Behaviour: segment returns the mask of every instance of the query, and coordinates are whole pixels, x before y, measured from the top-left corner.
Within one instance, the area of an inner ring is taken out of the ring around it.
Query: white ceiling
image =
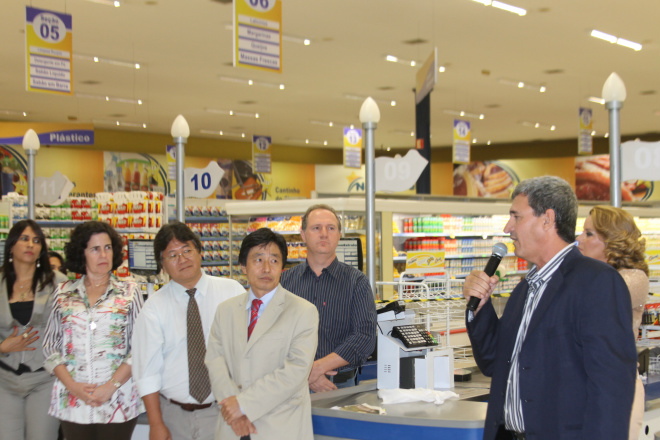
[[[472,119],[472,136],[478,144],[577,138],[579,106],[586,106],[594,109],[594,127],[599,137],[608,131],[607,113],[602,105],[587,102],[587,96],[600,96],[603,82],[615,70],[626,83],[628,97],[621,112],[622,135],[660,132],[660,2],[653,0],[508,0],[529,12],[522,17],[468,0],[283,0],[283,31],[286,36],[311,39],[311,46],[288,40],[283,43],[283,74],[232,67],[232,4],[215,0],[123,0],[119,9],[86,0],[1,0],[0,9],[3,24],[0,28],[0,120],[47,122],[94,122],[95,127],[168,134],[174,117],[181,112],[189,122],[192,136],[222,138],[201,133],[201,129],[237,133],[271,135],[274,143],[279,144],[321,146],[326,139],[329,147],[341,147],[343,124],[359,124],[360,101],[345,95],[371,96],[380,101],[381,120],[375,136],[377,147],[409,147],[414,145],[415,114],[413,89],[417,67],[384,61],[387,54],[422,63],[436,46],[439,64],[446,66],[431,96],[431,130],[433,146],[451,146],[453,116],[443,112],[448,109],[486,115],[484,120]],[[73,16],[74,54],[141,63],[142,69],[138,70],[74,58],[73,83],[74,93],[144,100],[140,105],[25,91],[25,5],[67,13]],[[644,44],[639,52],[589,37],[592,28]],[[547,86],[547,92],[541,93],[501,83],[502,78]],[[208,113],[207,108],[260,114],[260,119]],[[222,76],[286,86],[285,90],[222,80]],[[521,125],[524,120],[558,127],[555,132]],[[147,124],[147,128],[116,127],[113,122]],[[310,121],[334,121],[333,128]],[[9,114],[5,111],[28,112],[28,117]],[[424,40],[419,44],[406,44],[411,40]],[[384,104],[395,99],[396,107]]]

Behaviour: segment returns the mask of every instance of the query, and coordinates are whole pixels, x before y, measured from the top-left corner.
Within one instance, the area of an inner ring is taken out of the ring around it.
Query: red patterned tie
[[[248,341],[250,337],[255,326],[257,322],[259,309],[262,303],[262,301],[258,299],[254,299],[252,302],[250,322],[249,321],[248,332]]]

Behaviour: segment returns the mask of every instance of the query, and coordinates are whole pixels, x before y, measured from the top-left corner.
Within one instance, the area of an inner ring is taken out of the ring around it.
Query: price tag
[[[660,142],[646,142],[636,140],[624,142],[621,146],[621,161],[622,181],[631,180],[640,180],[655,181],[660,180]]]
[[[38,204],[59,205],[67,198],[70,192],[75,186],[69,179],[58,171],[56,171],[52,177],[35,177],[35,203]]]
[[[375,191],[382,191],[395,192],[407,190],[412,187],[417,181],[422,172],[429,162],[420,155],[417,150],[412,149],[403,157],[398,155],[394,158],[386,157],[380,157],[375,159]]]
[[[193,168],[187,168],[184,170],[185,190],[185,197],[206,198],[212,195],[215,191],[219,183],[225,172],[219,166],[216,161],[211,161],[207,167],[203,169]]]

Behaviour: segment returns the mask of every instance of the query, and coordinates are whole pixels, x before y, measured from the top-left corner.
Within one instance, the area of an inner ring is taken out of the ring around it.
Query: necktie
[[[258,299],[254,299],[252,302],[250,322],[249,321],[248,332],[248,341],[250,337],[255,326],[257,322],[259,309],[262,303],[262,301]]]
[[[189,377],[189,388],[191,396],[201,403],[208,397],[211,392],[210,382],[207,368],[204,363],[204,359],[206,354],[206,350],[200,315],[197,303],[194,297],[196,288],[185,290],[189,297],[187,312],[187,331],[188,339],[187,341]]]

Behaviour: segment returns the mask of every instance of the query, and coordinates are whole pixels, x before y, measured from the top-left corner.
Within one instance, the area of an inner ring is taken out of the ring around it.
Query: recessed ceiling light
[[[590,35],[595,38],[625,47],[638,51],[642,49],[642,45],[639,43],[625,39],[616,37],[616,36],[600,31],[593,29]]]
[[[509,12],[514,13],[520,16],[526,15],[526,10],[522,8],[511,5],[495,0],[473,0],[486,6],[491,6]]]

